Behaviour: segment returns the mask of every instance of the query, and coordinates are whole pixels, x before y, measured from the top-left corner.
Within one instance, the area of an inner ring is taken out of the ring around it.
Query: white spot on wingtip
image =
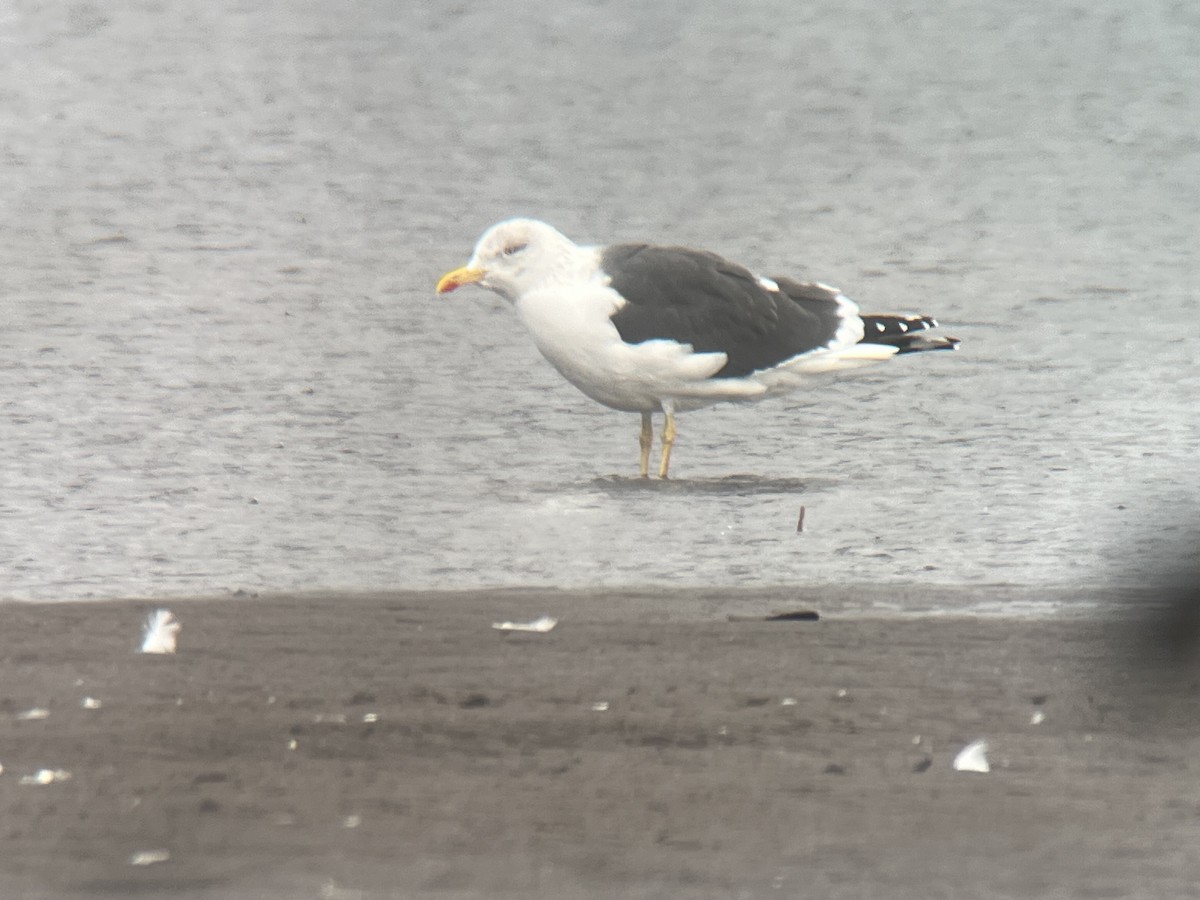
[[[897,323],[899,329],[903,332],[907,332],[909,327],[907,323],[901,321]]]
[[[779,292],[779,287],[777,283],[771,279],[764,277],[759,277],[758,280],[759,285],[770,292]]]

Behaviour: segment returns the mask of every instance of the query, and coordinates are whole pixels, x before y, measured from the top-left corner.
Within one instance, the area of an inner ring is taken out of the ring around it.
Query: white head
[[[549,283],[564,282],[575,276],[583,264],[580,248],[550,225],[536,220],[517,218],[503,221],[489,228],[476,244],[472,258],[465,267],[448,272],[439,280],[436,289],[439,294],[446,293],[466,284],[476,284],[494,291],[512,302],[525,292]]]

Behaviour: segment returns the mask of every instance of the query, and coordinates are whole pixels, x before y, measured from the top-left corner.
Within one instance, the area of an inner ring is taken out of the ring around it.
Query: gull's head
[[[569,279],[580,267],[580,248],[550,225],[533,219],[510,219],[492,226],[481,236],[467,265],[447,273],[437,282],[436,293],[443,294],[467,284],[479,284],[513,301],[523,293],[545,284]]]

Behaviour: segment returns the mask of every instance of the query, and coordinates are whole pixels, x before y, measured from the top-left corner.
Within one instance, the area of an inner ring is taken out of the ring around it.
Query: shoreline
[[[466,602],[541,599],[547,603],[586,603],[601,595],[607,603],[634,606],[640,614],[686,615],[723,606],[751,609],[809,604],[826,616],[857,618],[905,618],[978,617],[1015,619],[1121,613],[1162,602],[1170,603],[1179,590],[1171,585],[1115,585],[1108,583],[1076,585],[1029,585],[1002,583],[949,585],[899,582],[887,583],[780,584],[763,586],[690,585],[686,586],[634,585],[571,587],[537,585],[449,587],[362,588],[322,587],[303,590],[239,590],[222,592],[51,599],[45,598],[0,597],[0,606],[27,606],[31,607],[194,604],[213,603],[341,602],[366,603],[427,598]]]

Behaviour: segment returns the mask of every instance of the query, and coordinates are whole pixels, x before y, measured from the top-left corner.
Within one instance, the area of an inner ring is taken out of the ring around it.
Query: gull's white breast
[[[591,398],[612,408],[629,411],[657,411],[666,400],[678,409],[708,405],[721,399],[735,399],[762,392],[762,388],[739,379],[709,380],[727,361],[724,353],[693,353],[690,346],[669,340],[653,340],[634,345],[624,343],[610,318],[625,302],[618,293],[599,281],[579,285],[546,287],[522,294],[515,302],[516,309],[542,354],[564,377]]]

